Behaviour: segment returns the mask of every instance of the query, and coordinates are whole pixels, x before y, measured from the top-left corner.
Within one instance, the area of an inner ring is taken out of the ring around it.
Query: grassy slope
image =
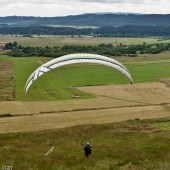
[[[146,121],[134,120],[130,120],[126,122],[102,125],[98,125],[78,126],[70,128],[30,133],[21,133],[0,135],[1,140],[0,143],[0,150],[2,154],[0,154],[0,166],[5,165],[12,165],[14,169],[21,170],[21,169],[44,170],[50,169],[53,170],[57,169],[64,170],[84,170],[86,169],[91,170],[122,169],[126,170],[130,169],[132,170],[141,169],[154,170],[152,169],[160,170],[162,169],[169,170],[170,166],[170,144],[169,142],[170,138],[168,129],[162,129],[154,128],[155,124],[160,123],[169,123],[168,118],[163,120],[152,120]],[[84,143],[90,140],[93,143],[93,150],[89,160],[84,159],[83,151],[81,147],[81,143]],[[55,147],[53,152],[47,156],[44,154],[53,146]]]

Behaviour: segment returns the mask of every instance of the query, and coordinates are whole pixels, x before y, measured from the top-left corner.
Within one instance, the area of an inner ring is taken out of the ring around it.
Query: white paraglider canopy
[[[61,56],[63,57],[56,58],[42,65],[34,71],[28,79],[25,86],[25,94],[27,94],[27,91],[34,81],[47,72],[58,67],[59,67],[70,64],[83,63],[92,63],[105,65],[116,69],[123,73],[131,82],[132,83],[133,81],[131,75],[125,66],[124,66],[119,62],[115,60],[101,55],[93,54],[87,54],[81,53],[83,54],[72,54]]]

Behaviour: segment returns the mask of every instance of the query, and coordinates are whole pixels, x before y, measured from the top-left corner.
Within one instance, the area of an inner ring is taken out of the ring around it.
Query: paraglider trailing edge
[[[61,56],[63,57],[56,58],[42,65],[33,72],[28,79],[25,86],[25,96],[27,93],[29,88],[33,83],[37,79],[44,74],[49,71],[58,67],[59,67],[70,64],[83,63],[92,63],[105,65],[109,67],[111,67],[121,72],[130,80],[131,84],[132,84],[133,81],[130,73],[126,67],[119,62],[111,58],[105,56],[94,54],[89,54],[82,53],[78,54],[72,54]]]

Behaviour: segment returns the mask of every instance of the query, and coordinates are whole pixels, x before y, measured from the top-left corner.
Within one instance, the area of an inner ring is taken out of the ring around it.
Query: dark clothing
[[[91,151],[92,145],[91,144],[88,144],[82,148],[84,149],[86,158],[89,158],[87,157],[91,154],[92,150]]]

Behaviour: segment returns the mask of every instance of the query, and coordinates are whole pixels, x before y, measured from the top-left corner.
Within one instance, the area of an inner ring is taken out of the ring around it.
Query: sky
[[[123,12],[151,14],[170,14],[170,0],[0,0],[0,16],[11,16],[15,15],[20,16],[48,16],[46,17],[60,16],[75,15],[87,13],[93,13],[114,12]]]

